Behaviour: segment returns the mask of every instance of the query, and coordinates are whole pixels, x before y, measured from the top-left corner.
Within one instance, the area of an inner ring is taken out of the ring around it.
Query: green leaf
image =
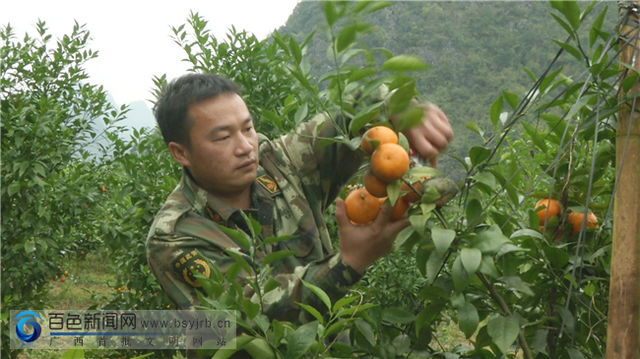
[[[345,27],[338,36],[336,48],[337,52],[340,53],[348,47],[348,46],[355,41],[357,32],[355,25]]]
[[[411,81],[403,86],[397,89],[393,94],[390,99],[388,110],[389,116],[399,113],[405,110],[413,98],[415,91],[415,81]]]
[[[83,349],[78,349],[75,348],[67,350],[62,356],[61,359],[84,359],[85,357],[85,350]]]
[[[437,319],[441,317],[441,313],[443,309],[447,306],[445,301],[436,301],[425,305],[424,309],[420,312],[417,318],[415,323],[416,327],[416,332],[419,336],[422,328],[427,328]]]
[[[479,270],[480,270],[480,272],[491,277],[496,278],[496,279],[500,277],[500,275],[496,267],[492,256],[488,255],[483,255]]]
[[[465,301],[463,305],[458,308],[458,323],[460,328],[465,335],[468,340],[475,332],[478,326],[479,322],[479,317],[478,312],[475,306],[471,303]]]
[[[388,198],[391,204],[391,205],[395,205],[399,197],[400,193],[401,183],[402,183],[399,179],[398,181],[394,181],[389,183],[387,186],[387,190]]]
[[[502,234],[502,232],[497,224],[493,224],[490,228],[482,232],[477,234],[471,241],[471,247],[479,249],[483,253],[495,253],[506,243],[510,243],[510,241],[507,237]]]
[[[504,107],[504,103],[502,95],[493,103],[490,109],[490,118],[495,128],[498,128],[499,119]]]
[[[292,37],[291,37],[289,42],[289,46],[292,54],[297,64],[300,64],[302,60],[302,54],[301,49],[299,45],[296,40]]]
[[[408,174],[412,177],[416,178],[427,177],[437,177],[442,176],[445,174],[443,172],[435,168],[426,166],[419,166],[411,168],[408,172]]]
[[[442,258],[446,253],[450,247],[455,238],[456,234],[455,230],[448,229],[444,229],[439,227],[435,227],[431,229],[432,239],[437,251]]]
[[[355,306],[344,309],[337,313],[337,314],[334,316],[338,318],[353,314],[355,312],[362,312],[370,308],[376,307],[378,305],[374,304],[369,303],[358,306]]]
[[[260,305],[251,301],[250,299],[246,298],[245,298],[242,303],[243,308],[249,319],[252,319],[256,317],[256,316],[260,311]]]
[[[270,237],[266,238],[263,242],[265,244],[278,243],[276,242],[287,241],[298,237],[294,235],[282,235],[284,236],[274,237]]]
[[[367,124],[372,120],[379,116],[380,110],[384,102],[377,102],[372,105],[368,106],[359,112],[349,124],[350,130],[353,135],[355,135]]]
[[[308,112],[308,105],[305,103],[304,105],[298,108],[294,115],[294,120],[296,124],[298,124],[302,122],[307,118]]]
[[[509,316],[511,317],[495,317],[489,320],[487,329],[490,336],[494,342],[503,353],[507,353],[519,334],[519,324],[516,318]]]
[[[560,41],[555,39],[551,39],[562,48],[580,61],[582,61],[582,55],[580,51],[578,49],[571,45]]]
[[[392,58],[388,60],[383,64],[382,69],[384,71],[398,71],[396,72],[410,71],[427,70],[429,69],[429,65],[419,58],[415,56],[407,55],[400,55]]]
[[[293,255],[296,255],[297,253],[296,251],[284,250],[280,251],[274,252],[266,256],[263,262],[263,265],[267,265],[274,262]]]
[[[382,85],[385,81],[385,79],[383,78],[378,78],[373,80],[372,80],[366,84],[365,84],[362,95],[363,98],[369,95],[375,91],[379,90]],[[381,98],[377,100],[383,100]]]
[[[301,279],[302,283],[320,298],[330,311],[331,307],[331,302],[329,296],[320,288]]]
[[[522,293],[533,297],[534,293],[530,288],[528,284],[523,281],[520,277],[514,276],[512,277],[503,277],[502,280],[504,282],[510,287]]]
[[[435,280],[439,270],[442,265],[444,261],[444,255],[441,256],[437,251],[433,251],[430,255],[426,265],[426,273],[427,281],[431,283]]]
[[[228,344],[229,347],[235,347],[235,349],[221,349],[216,352],[212,359],[228,359],[235,353],[241,350],[249,343],[255,338],[244,333],[243,333],[238,337],[233,338]]]
[[[562,13],[563,13],[571,25],[574,30],[578,30],[580,26],[580,19],[581,11],[577,1],[565,1]]]
[[[487,171],[486,171],[479,173],[472,177],[477,181],[486,185],[492,189],[495,189],[496,185],[496,179],[494,175]]]
[[[557,248],[546,246],[544,248],[544,252],[551,265],[555,269],[562,269],[565,265],[569,263],[570,257],[568,253],[564,250]]]
[[[416,316],[402,309],[396,308],[385,308],[382,313],[382,317],[383,321],[390,323],[397,324],[407,324],[412,322],[416,320]]]
[[[574,32],[569,24],[555,14],[551,13],[551,15],[565,30],[572,38],[575,38],[575,36]]]
[[[557,76],[558,74],[562,72],[563,68],[564,67],[561,67],[556,70],[550,74],[549,74],[543,79],[542,80],[540,86],[540,90],[541,92],[545,92],[545,91],[552,82]]]
[[[346,306],[359,299],[361,298],[358,296],[354,296],[350,297],[342,298],[335,303],[333,307],[333,311],[335,312]]]
[[[13,196],[15,194],[19,191],[20,191],[21,185],[19,182],[15,182],[8,186],[8,194],[9,196]]]
[[[372,346],[375,345],[375,335],[371,326],[367,321],[361,318],[357,318],[354,322],[358,330]]]
[[[409,336],[405,334],[401,334],[394,338],[394,339],[392,343],[397,353],[401,355],[408,351],[410,349],[411,345],[411,340]]]
[[[527,251],[530,249],[523,248],[510,243],[505,243],[498,251],[496,254],[496,258],[498,258],[508,253],[519,251]]]
[[[475,199],[470,200],[467,205],[466,212],[466,217],[468,226],[472,226],[475,227],[481,220],[483,212],[482,204],[478,199],[474,198]]]
[[[29,254],[35,251],[36,249],[36,245],[34,240],[27,240],[24,244],[25,253],[28,254]]]
[[[413,226],[409,226],[405,228],[398,234],[394,243],[394,248],[397,249],[401,247],[405,242],[408,238],[416,232],[414,227]]]
[[[155,353],[149,353],[147,354],[146,354],[132,358],[130,359],[142,359],[150,357]],[[85,356],[81,357],[84,358],[84,357]]]
[[[329,26],[332,26],[337,20],[340,16],[336,10],[333,2],[325,2],[324,5],[324,9],[325,17]]]
[[[235,241],[243,248],[246,250],[249,250],[251,245],[249,236],[243,231],[229,228],[224,226],[219,226],[220,229]]]
[[[264,286],[264,293],[262,294],[265,294],[281,286],[283,284],[279,282],[272,277],[270,277],[266,284]]]
[[[420,107],[415,107],[409,109],[405,111],[399,116],[399,120],[398,124],[397,131],[403,131],[411,129],[421,124],[423,120],[424,114],[424,108]]]
[[[519,237],[526,237],[526,236],[539,239],[543,239],[543,238],[542,234],[537,231],[531,229],[525,228],[527,229],[521,229],[514,232],[512,234],[510,238],[513,239]]]
[[[461,257],[459,255],[455,260],[453,264],[452,271],[452,275],[456,292],[456,293],[460,293],[466,289],[470,281],[469,276],[462,263]]]
[[[480,164],[487,159],[491,155],[491,151],[490,149],[478,146],[475,146],[470,149],[469,154],[470,159],[474,167]]]
[[[474,275],[479,268],[481,264],[482,260],[482,254],[479,249],[473,248],[462,248],[460,256],[464,267],[469,275],[470,276]]]
[[[568,310],[563,306],[559,305],[555,305],[554,307],[555,309],[559,314],[563,320],[565,325],[564,329],[567,334],[569,334],[573,333],[575,324],[574,318],[571,312]]]
[[[593,24],[591,31],[590,29],[589,39],[590,47],[593,47],[597,39],[598,35],[598,30],[599,32],[602,28],[604,21],[608,8],[605,7],[604,9],[596,19]]]
[[[228,254],[244,269],[246,273],[250,274],[254,273],[251,267],[247,261],[245,260],[244,256],[234,251],[226,249],[223,250]]]
[[[584,355],[575,348],[570,348],[569,347],[568,352],[570,359],[585,359]]]
[[[514,110],[517,108],[519,102],[519,98],[518,97],[516,94],[505,91],[502,92],[504,98]]]
[[[374,5],[370,8],[369,13],[374,13],[372,12],[378,11],[382,9],[393,5],[395,3],[393,2],[386,1],[382,1],[380,2],[375,2]]]
[[[532,349],[537,352],[542,353],[548,356],[547,351],[546,353],[546,348],[548,344],[547,338],[549,333],[549,329],[540,329],[536,334],[532,343]]]
[[[473,131],[478,134],[482,137],[484,137],[484,131],[479,127],[477,123],[473,122],[469,122],[468,124],[467,122],[466,128],[467,128]]]
[[[312,306],[297,302],[295,303],[297,304],[303,308],[317,319],[320,324],[324,324],[324,321],[322,315],[313,307]]]
[[[317,332],[318,324],[317,320],[312,322],[308,323],[301,326],[294,332],[287,337],[288,344],[286,358],[297,359],[303,356],[309,349],[315,340]]]

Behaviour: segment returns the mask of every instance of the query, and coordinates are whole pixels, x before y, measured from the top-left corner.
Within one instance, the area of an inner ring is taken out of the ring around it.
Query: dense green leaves
[[[518,320],[511,316],[509,317],[495,317],[489,320],[487,328],[488,328],[488,332],[494,342],[503,353],[507,353],[509,349],[517,337],[519,332],[519,327]]]

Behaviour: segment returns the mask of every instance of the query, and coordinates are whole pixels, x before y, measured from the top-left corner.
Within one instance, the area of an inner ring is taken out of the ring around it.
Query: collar
[[[187,168],[183,166],[183,179],[182,183],[185,196],[191,203],[198,213],[211,219],[221,225],[228,226],[230,218],[235,223],[240,216],[240,210],[226,203],[219,198],[203,189],[196,184],[191,174]],[[251,209],[243,210],[246,214],[258,219],[259,209],[266,206],[272,207],[275,203],[273,198],[280,193],[279,187],[273,178],[267,174],[263,167],[259,165],[256,178],[251,186]]]

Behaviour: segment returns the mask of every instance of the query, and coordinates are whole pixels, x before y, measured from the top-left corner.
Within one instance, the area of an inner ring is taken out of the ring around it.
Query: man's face
[[[241,97],[234,93],[226,93],[190,106],[189,110],[190,116],[195,122],[190,131],[191,149],[187,150],[188,167],[200,187],[215,195],[223,197],[235,196],[249,189],[256,177],[258,164],[258,137],[253,125],[253,120],[245,103]]]

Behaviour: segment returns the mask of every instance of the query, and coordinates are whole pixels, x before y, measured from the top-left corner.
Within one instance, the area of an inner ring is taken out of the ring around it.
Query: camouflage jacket
[[[362,156],[342,145],[319,146],[319,137],[332,137],[335,131],[325,115],[321,114],[298,126],[297,130],[272,142],[260,134],[259,165],[257,177],[252,186],[252,209],[243,212],[259,221],[263,229],[260,239],[274,236],[293,235],[293,239],[266,245],[256,256],[259,262],[270,253],[283,250],[293,250],[297,254],[272,263],[273,275],[282,285],[264,296],[264,311],[271,319],[304,322],[310,319],[295,302],[312,305],[322,313],[327,312],[320,299],[302,284],[301,279],[321,288],[327,293],[333,302],[342,297],[362,276],[342,260],[340,253],[334,253],[323,213],[338,195],[340,191],[362,162]],[[195,269],[206,276],[211,276],[211,268],[201,256],[208,258],[223,274],[236,261],[222,250],[231,250],[244,255],[249,260],[248,253],[220,229],[220,225],[249,231],[240,211],[224,203],[198,186],[185,168],[182,180],[156,216],[149,233],[146,247],[149,266],[170,299],[182,310],[200,304],[196,292],[202,286],[193,275]],[[243,278],[248,274],[242,270],[237,281],[244,286],[246,295],[257,301],[257,296]]]

